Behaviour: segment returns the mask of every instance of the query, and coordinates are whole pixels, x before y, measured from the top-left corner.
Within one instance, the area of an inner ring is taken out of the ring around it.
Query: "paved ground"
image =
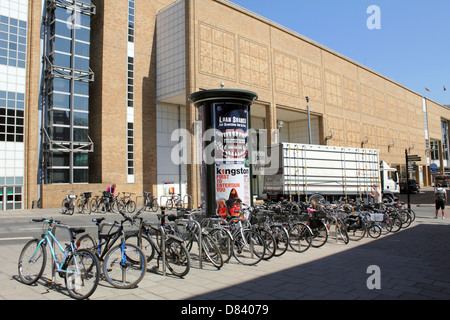
[[[312,248],[303,253],[288,252],[282,256],[261,262],[255,266],[243,266],[233,260],[219,271],[205,262],[201,270],[196,259],[189,274],[183,280],[169,275],[163,276],[160,270],[151,269],[137,288],[125,290],[114,289],[106,281],[102,281],[90,300],[183,300],[187,302],[197,300],[285,300],[336,299],[354,300],[391,299],[403,300],[415,299],[426,300],[433,299],[450,300],[450,214],[448,220],[434,219],[434,208],[429,205],[413,206],[417,214],[417,219],[410,227],[399,232],[376,239],[366,238],[346,245],[341,242],[336,242],[332,235],[327,244],[321,248]],[[0,245],[0,300],[70,300],[62,280],[57,278],[57,285],[52,288],[46,282],[50,277],[50,267],[46,268],[43,279],[33,286],[26,286],[17,279],[17,261],[23,242],[19,244],[8,242]],[[30,216],[42,214],[40,210],[21,210],[17,215]],[[2,213],[0,217],[0,222],[8,214]]]

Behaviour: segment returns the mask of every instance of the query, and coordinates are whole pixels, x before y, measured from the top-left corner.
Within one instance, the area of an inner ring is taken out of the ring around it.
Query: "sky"
[[[313,40],[377,72],[438,103],[450,105],[450,0],[281,0],[229,0],[232,2]],[[379,7],[378,11],[373,10],[372,5]]]

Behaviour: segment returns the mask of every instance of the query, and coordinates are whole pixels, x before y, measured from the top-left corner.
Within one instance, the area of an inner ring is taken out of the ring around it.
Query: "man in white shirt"
[[[438,217],[438,213],[441,208],[442,212],[442,219],[445,219],[444,214],[445,216],[445,205],[447,201],[447,193],[445,189],[443,188],[442,188],[441,184],[437,184],[437,188],[435,188],[435,201],[436,205],[435,218],[436,220]]]

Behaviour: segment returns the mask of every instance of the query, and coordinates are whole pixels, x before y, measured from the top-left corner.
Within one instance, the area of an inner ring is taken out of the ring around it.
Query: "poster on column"
[[[213,108],[214,112],[214,128],[216,129],[215,140],[215,158],[216,212],[223,217],[229,216],[242,217],[242,204],[250,205],[250,172],[248,164],[248,105],[237,103],[216,103]]]

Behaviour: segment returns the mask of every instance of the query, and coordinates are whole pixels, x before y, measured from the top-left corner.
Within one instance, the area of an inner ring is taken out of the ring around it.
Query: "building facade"
[[[199,111],[187,99],[189,94],[203,89],[234,88],[255,91],[259,96],[251,108],[251,126],[255,129],[278,129],[277,141],[328,145],[378,149],[383,160],[403,173],[405,169],[405,150],[422,158],[416,165],[413,175],[423,186],[432,184],[429,166],[435,162],[442,172],[448,166],[449,152],[448,124],[450,117],[449,109],[342,55],[280,25],[225,0],[34,0],[5,0],[0,3],[0,210],[59,206],[67,189],[79,193],[91,190],[94,195],[116,182],[118,192],[132,192],[140,198],[143,191],[150,191],[162,201],[172,190],[196,204],[201,204],[199,152],[189,152],[189,160],[180,164],[172,159],[182,141],[174,132],[183,128],[193,133],[198,129]],[[262,177],[253,177],[253,194],[262,194]],[[198,139],[192,135],[188,144],[197,151]],[[310,109],[310,136],[308,130],[307,109]]]

